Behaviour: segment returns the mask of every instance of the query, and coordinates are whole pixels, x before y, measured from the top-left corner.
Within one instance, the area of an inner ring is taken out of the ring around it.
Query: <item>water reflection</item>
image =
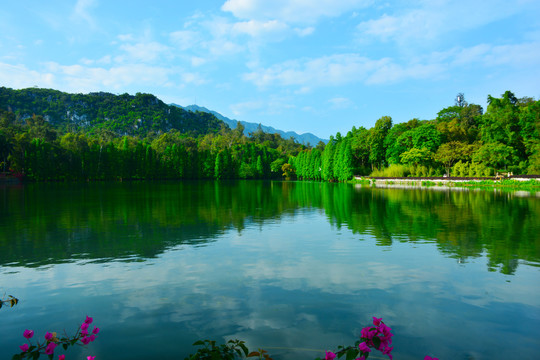
[[[533,358],[540,350],[535,334],[540,331],[540,297],[538,268],[539,252],[539,206],[536,198],[515,197],[489,192],[463,192],[360,188],[339,184],[274,182],[197,182],[189,183],[67,184],[37,184],[19,188],[1,189],[0,226],[0,291],[16,294],[22,301],[17,307],[1,313],[4,332],[0,338],[0,354],[16,352],[24,328],[36,329],[36,333],[67,328],[90,313],[104,333],[89,349],[70,352],[74,358],[95,354],[101,359],[180,359],[193,350],[191,343],[200,338],[243,338],[253,347],[265,347],[282,359],[311,359],[340,344],[350,343],[373,315],[383,316],[395,331],[395,355],[401,359],[419,359],[429,352],[443,358],[512,358],[516,350],[511,345],[501,350],[500,343],[518,343],[521,358]]]
[[[0,191],[2,198],[0,210],[0,264],[7,265],[40,266],[47,264],[67,262],[79,259],[93,259],[97,261],[144,259],[152,258],[177,245],[204,246],[226,231],[234,229],[240,233],[248,226],[278,223],[283,216],[299,213],[304,209],[319,209],[325,213],[329,222],[338,229],[345,227],[357,234],[373,236],[378,246],[391,246],[396,242],[436,242],[440,251],[462,263],[487,253],[489,270],[510,274],[515,273],[520,261],[537,264],[540,258],[540,238],[539,234],[540,202],[535,198],[488,191],[435,191],[423,189],[395,189],[361,188],[340,184],[277,182],[183,182],[179,183],[75,184],[34,184],[23,187],[3,187]]]

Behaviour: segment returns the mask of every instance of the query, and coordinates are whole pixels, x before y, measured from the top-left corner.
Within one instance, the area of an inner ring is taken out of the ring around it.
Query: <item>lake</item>
[[[251,349],[264,348],[276,359],[313,359],[340,345],[354,344],[362,327],[371,324],[372,316],[380,317],[394,330],[394,359],[423,359],[427,354],[444,359],[537,359],[540,355],[540,201],[536,195],[495,190],[388,189],[314,182],[245,181],[211,182],[181,182],[45,184],[0,187],[0,296],[12,295],[20,299],[18,306],[0,309],[0,359],[9,359],[24,342],[23,331],[32,328],[41,339],[47,330],[73,333],[88,314],[101,331],[96,341],[86,348],[72,347],[66,353],[68,359],[78,359],[95,354],[97,359],[182,359],[196,349],[190,344],[200,339],[243,339]],[[378,353],[372,353],[374,358],[387,358]]]

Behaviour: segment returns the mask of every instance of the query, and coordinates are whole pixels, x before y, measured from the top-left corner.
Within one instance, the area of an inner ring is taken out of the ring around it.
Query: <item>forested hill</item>
[[[316,146],[319,142],[328,143],[328,139],[322,139],[311,133],[305,133],[301,134],[291,131],[285,131],[273,128],[273,127],[255,123],[231,119],[224,116],[219,113],[209,109],[195,105],[190,105],[182,108],[190,111],[197,112],[197,111],[210,113],[226,123],[232,129],[234,129],[239,121],[244,127],[244,135],[249,136],[249,134],[257,132],[259,129],[266,133],[273,134],[279,134],[282,138],[287,139],[294,138],[298,143],[306,145]],[[180,107],[180,105],[172,104]]]
[[[16,90],[0,86],[0,109],[13,112],[16,116],[18,121],[23,122],[34,115],[42,115],[45,120],[59,130],[65,132],[80,132],[93,133],[100,129],[112,131],[118,135],[145,136],[150,132],[164,133],[174,129],[186,135],[196,136],[218,131],[224,123],[209,113],[187,111],[181,108],[166,104],[153,95],[138,93],[134,96],[128,94],[116,95],[104,92],[84,94],[72,94],[50,89],[31,88]]]

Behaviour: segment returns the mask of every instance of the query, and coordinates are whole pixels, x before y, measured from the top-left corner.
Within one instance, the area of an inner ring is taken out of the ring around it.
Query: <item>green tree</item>
[[[525,159],[525,145],[520,132],[519,121],[519,108],[517,104],[517,99],[512,92],[506,91],[501,98],[495,98],[488,94],[488,108],[486,113],[482,118],[482,125],[480,130],[481,138],[484,143],[500,143],[511,147],[515,150],[515,154],[521,159]]]
[[[334,164],[335,142],[333,136],[330,136],[330,139],[326,146],[324,151],[322,155],[322,164],[321,175],[323,180],[330,181],[334,180]]]
[[[270,166],[270,169],[273,174],[281,174],[283,165],[285,164],[285,160],[282,158],[278,158],[272,162]]]
[[[290,164],[288,163],[284,163],[281,169],[286,180],[291,180],[294,175],[294,170]]]
[[[434,124],[428,123],[422,125],[418,127],[413,130],[412,135],[413,147],[419,149],[426,148],[431,152],[435,152],[441,143],[441,134],[436,128]]]
[[[385,159],[386,149],[384,143],[385,138],[392,126],[392,118],[388,116],[384,116],[378,120],[377,120],[368,140],[370,149],[369,159],[373,166],[383,166]]]
[[[485,143],[473,154],[472,158],[474,162],[485,164],[487,166],[499,170],[507,169],[508,166],[516,162],[517,158],[516,154],[516,150],[510,146],[504,144],[499,142],[493,142],[491,143]]]
[[[353,129],[351,132],[351,139],[350,141],[353,159],[353,166],[355,173],[364,175],[370,173],[369,165],[370,161],[369,160],[370,151],[369,144],[370,131],[362,127],[357,129],[353,127]]]
[[[433,153],[429,149],[424,147],[420,149],[417,148],[413,148],[405,152],[400,155],[402,164],[404,164],[417,166],[422,165],[426,166],[430,164],[433,158]]]
[[[439,162],[442,163],[446,170],[446,174],[450,176],[450,171],[454,164],[460,161],[467,161],[471,159],[471,156],[474,150],[474,146],[462,142],[456,141],[451,142],[442,144],[434,155],[434,159]]]
[[[220,179],[223,178],[224,172],[224,162],[222,152],[218,152],[216,156],[215,161],[214,176],[216,179]]]

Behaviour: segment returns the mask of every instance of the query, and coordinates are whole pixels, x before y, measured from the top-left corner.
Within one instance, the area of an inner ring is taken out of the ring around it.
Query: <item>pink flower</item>
[[[65,360],[65,356],[66,355],[62,354],[60,356],[59,354],[59,359],[57,360]]]
[[[382,333],[386,336],[392,335],[391,334],[390,332],[391,330],[392,329],[383,323],[381,323],[377,328],[378,331]]]
[[[363,352],[371,352],[371,350],[366,343],[367,342],[363,342],[359,344],[359,350]]]
[[[392,342],[391,336],[385,337],[387,336],[379,336],[380,341],[381,339],[381,343],[380,347],[383,348],[385,348],[389,346]]]
[[[86,318],[84,322],[84,323],[89,324],[91,324],[93,320],[93,318],[88,316],[86,316]]]
[[[375,326],[379,326],[382,320],[382,318],[379,318],[373,317],[373,323]]]
[[[88,331],[87,330],[83,330],[82,329],[81,334],[83,337],[88,335]]]
[[[89,325],[89,324],[85,322],[86,323],[81,324],[81,328],[84,332],[85,331],[88,329]]]
[[[89,356],[88,355],[87,360],[95,360],[95,356]]]
[[[20,346],[19,346],[22,352],[24,352],[28,351],[29,347],[29,345],[28,344],[24,344]]]
[[[373,328],[369,327],[366,327],[361,330],[361,337],[365,339],[371,339],[377,334],[377,330]]]
[[[433,358],[430,356],[426,355],[424,359],[425,360],[440,360],[437,358]]]
[[[34,332],[35,331],[26,329],[23,334],[23,336],[27,339],[29,339],[33,337],[34,333]]]
[[[52,355],[54,352],[54,350],[57,345],[56,343],[52,342],[50,342],[47,346],[45,350],[45,353],[49,355]]]
[[[87,345],[90,341],[91,340],[87,337],[83,337],[82,339],[81,337],[81,342],[85,345]]]
[[[45,337],[46,340],[49,341],[53,338],[53,334],[49,332],[46,332]]]
[[[391,360],[393,359],[393,357],[391,353],[391,352],[393,349],[393,347],[388,347],[382,350],[383,355],[388,355],[390,359]]]
[[[334,352],[326,351],[326,355],[324,359],[325,360],[332,360],[336,358],[336,354],[332,353]]]
[[[95,335],[91,335],[89,338],[90,342],[93,342],[95,339]]]
[[[92,332],[93,334],[97,335],[99,333],[100,329],[97,327],[95,327]]]
[[[364,356],[360,356],[360,357],[355,360],[365,360],[365,357]]]

